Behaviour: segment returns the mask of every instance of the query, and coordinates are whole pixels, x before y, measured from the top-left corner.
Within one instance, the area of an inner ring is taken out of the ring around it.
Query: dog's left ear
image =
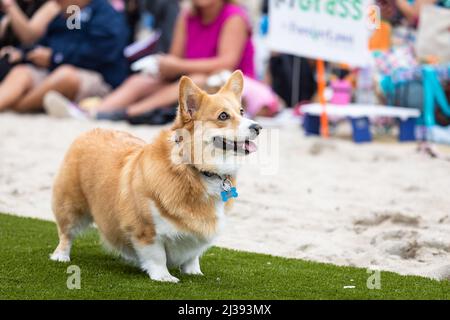
[[[244,83],[243,75],[240,70],[235,70],[232,74],[226,83],[220,90],[220,92],[228,91],[233,93],[239,101],[241,99]]]
[[[198,87],[195,84],[189,77],[184,76],[180,79],[179,88],[179,109],[178,111],[180,116],[185,120],[191,119],[195,112],[199,109],[201,102],[202,94],[202,90]]]

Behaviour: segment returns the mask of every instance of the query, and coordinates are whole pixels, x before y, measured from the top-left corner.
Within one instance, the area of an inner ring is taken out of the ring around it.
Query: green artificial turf
[[[200,261],[205,276],[181,276],[178,270],[172,270],[172,274],[180,278],[179,284],[158,283],[150,280],[146,274],[137,268],[106,252],[102,247],[96,231],[92,229],[77,239],[74,244],[70,263],[60,263],[51,261],[48,257],[58,243],[55,223],[0,214],[0,299],[450,299],[450,285],[448,281],[439,282],[420,277],[400,275],[388,272],[381,272],[381,289],[369,290],[365,284],[369,275],[365,269],[338,266],[216,248],[209,249]],[[68,265],[78,265],[81,271],[81,289],[68,289],[66,283],[68,275],[67,270]],[[353,290],[343,286],[356,286]]]

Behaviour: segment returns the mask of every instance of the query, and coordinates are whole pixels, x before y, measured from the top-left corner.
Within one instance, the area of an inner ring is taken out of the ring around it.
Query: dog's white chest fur
[[[155,226],[156,235],[159,240],[163,242],[165,248],[167,260],[167,265],[170,267],[181,266],[186,262],[196,257],[198,257],[212,245],[215,239],[215,236],[204,238],[187,232],[181,231],[171,222],[162,216],[156,206],[151,201],[150,206],[152,216]],[[224,203],[219,200],[216,205],[217,225],[217,233],[222,228],[224,217]]]

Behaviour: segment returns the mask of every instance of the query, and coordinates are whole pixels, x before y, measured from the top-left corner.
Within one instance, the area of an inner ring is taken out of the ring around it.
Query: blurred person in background
[[[155,51],[158,52],[169,53],[173,37],[174,27],[176,23],[179,12],[179,0],[146,0],[144,4],[145,4],[145,8],[154,18],[154,23],[153,28],[161,33],[161,35],[156,46]]]
[[[44,95],[50,91],[56,91],[68,98],[77,101],[92,95],[104,96],[113,88],[121,84],[128,74],[128,65],[122,53],[128,37],[128,30],[123,15],[112,8],[107,0],[55,0],[60,7],[58,14],[50,22],[44,36],[35,47],[28,51],[22,58],[28,63],[15,66],[0,84],[0,111],[10,109],[20,112],[38,111],[42,108]],[[67,7],[75,5],[81,8],[79,15],[67,14]],[[16,48],[13,53],[10,47],[10,54],[17,55],[23,54]],[[75,25],[69,28],[69,21],[80,23],[79,27]],[[11,14],[11,25],[17,23]]]
[[[416,0],[410,1],[412,0],[395,0],[395,4],[403,16],[407,19],[409,23],[415,26],[417,25],[420,13],[422,6],[429,4],[434,4],[446,8],[450,9],[450,0]]]
[[[137,3],[133,1],[127,2],[129,6],[127,10],[128,21],[133,31],[133,35],[130,39],[130,44],[125,50],[125,54],[129,62],[133,63],[147,56],[159,53],[167,54],[170,50],[175,25],[180,9],[179,0],[148,0]]]
[[[60,9],[58,4],[54,1],[36,0],[23,0],[19,1],[11,0],[0,0],[0,82],[7,75],[14,65],[22,62],[23,55],[23,51],[25,51],[44,35],[47,27],[50,22],[58,13]],[[20,54],[13,48],[20,48]]]
[[[141,115],[156,109],[173,106],[178,100],[178,86],[177,79],[182,75],[189,75],[199,86],[203,86],[208,75],[224,70],[230,70],[241,69],[245,75],[253,78],[255,73],[253,62],[254,49],[251,39],[252,29],[244,9],[232,1],[222,0],[192,0],[190,10],[180,13],[176,23],[173,39],[169,53],[158,56],[159,72],[156,77],[144,74],[137,74],[130,77],[117,89],[105,98],[89,116],[99,119],[122,120]],[[65,99],[58,99],[55,95],[51,105],[58,106],[60,110],[55,111],[56,115],[60,114],[71,115],[77,114],[73,109],[77,107]]]
[[[288,107],[294,107],[297,103],[310,101],[314,95],[317,87],[316,84],[314,70],[314,63],[312,60],[302,57],[298,57],[288,54],[275,52],[271,52],[266,73],[265,74],[265,82],[269,84],[274,92],[281,98]],[[294,64],[295,58],[300,66],[300,72],[298,86],[296,89],[293,79],[293,76],[295,71]],[[263,0],[261,8],[261,14],[268,16],[269,12],[269,0]],[[298,91],[298,96],[294,98],[293,91]]]
[[[388,22],[393,26],[396,26],[400,24],[402,19],[402,15],[397,7],[395,1],[397,0],[376,0],[375,3],[380,9],[381,19]]]
[[[0,47],[12,46],[31,45],[41,38],[45,34],[46,28],[51,21],[60,11],[60,7],[56,1],[36,0],[24,0],[20,1],[12,0],[0,0],[0,9],[3,13],[0,25]]]
[[[135,41],[136,28],[140,18],[140,14],[139,1],[137,0],[127,0],[125,3],[125,10],[127,22],[130,30],[128,43],[131,43]]]

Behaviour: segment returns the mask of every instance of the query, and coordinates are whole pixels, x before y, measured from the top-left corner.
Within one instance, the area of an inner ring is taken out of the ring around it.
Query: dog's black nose
[[[262,126],[256,123],[252,123],[254,124],[250,125],[249,129],[254,132],[255,132],[256,135],[259,135],[260,131],[261,129],[262,131]]]

